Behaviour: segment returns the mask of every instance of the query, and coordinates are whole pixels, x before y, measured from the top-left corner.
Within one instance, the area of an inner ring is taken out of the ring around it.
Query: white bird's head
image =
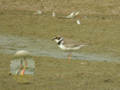
[[[58,36],[58,37],[53,38],[52,40],[53,40],[57,43],[61,42],[62,40],[63,42],[63,37]]]

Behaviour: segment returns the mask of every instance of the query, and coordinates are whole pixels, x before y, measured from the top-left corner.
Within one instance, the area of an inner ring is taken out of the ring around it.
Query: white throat
[[[57,46],[63,50],[66,50],[66,48],[63,43],[65,42],[63,41]]]
[[[62,43],[63,39],[62,37],[58,40],[59,39],[55,39],[55,42],[58,43],[61,41]]]

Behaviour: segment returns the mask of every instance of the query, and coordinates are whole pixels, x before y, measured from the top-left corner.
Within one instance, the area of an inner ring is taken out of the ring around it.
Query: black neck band
[[[61,40],[56,44],[60,45],[63,40]]]

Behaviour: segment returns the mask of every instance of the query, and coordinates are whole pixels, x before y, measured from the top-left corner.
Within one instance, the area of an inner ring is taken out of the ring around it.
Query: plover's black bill
[[[62,38],[59,36],[57,36],[52,39],[53,40]]]

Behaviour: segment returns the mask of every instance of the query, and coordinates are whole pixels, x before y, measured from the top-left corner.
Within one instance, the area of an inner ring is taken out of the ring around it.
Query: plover
[[[66,51],[70,51],[70,53],[68,55],[68,59],[71,59],[72,54],[71,51],[78,50],[83,47],[88,45],[84,44],[80,44],[70,43],[65,42],[63,37],[58,36],[58,37],[53,38],[52,40],[53,40],[57,43],[59,48],[61,48],[61,49]]]

